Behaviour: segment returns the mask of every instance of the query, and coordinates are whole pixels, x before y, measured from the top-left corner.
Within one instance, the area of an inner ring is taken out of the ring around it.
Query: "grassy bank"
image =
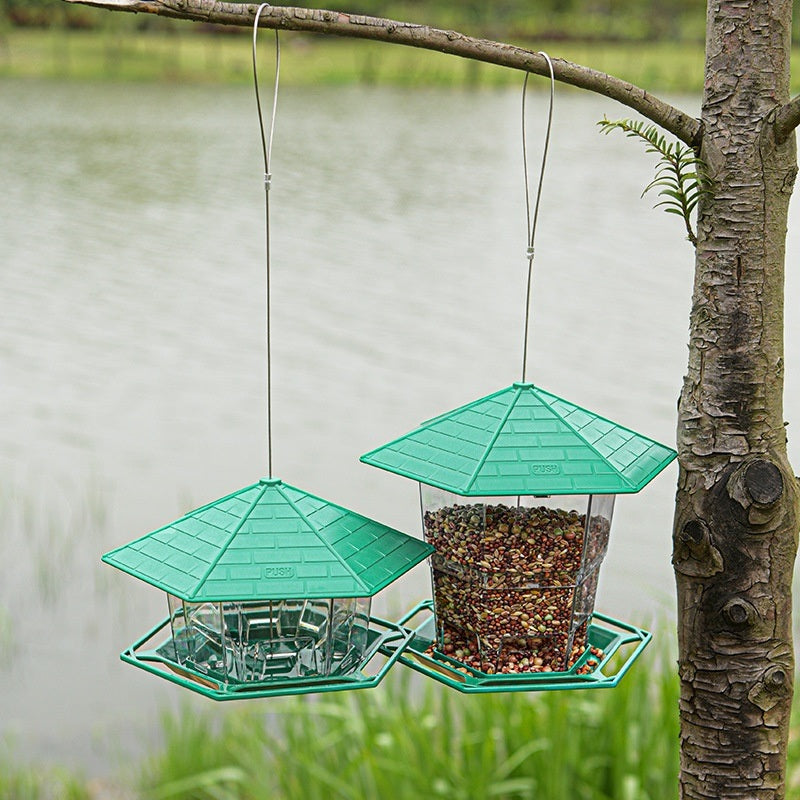
[[[10,29],[0,35],[0,77],[77,79],[82,80],[157,81],[216,83],[249,83],[251,70],[248,36],[234,33],[216,34],[169,32],[143,33],[120,27],[97,31],[81,31]],[[364,42],[285,34],[282,79],[284,86],[367,83],[401,86],[444,86],[493,87],[519,84],[519,75],[514,71],[412,48]],[[702,87],[703,54],[700,45],[660,43],[646,44],[543,42],[536,44],[553,54],[612,73],[654,90],[677,92],[698,92]]]
[[[172,27],[158,32],[139,32],[127,26],[109,25],[106,29],[89,31],[9,28],[0,32],[0,77],[153,82],[163,81],[214,84],[250,84],[251,72],[249,32],[205,33],[189,28]],[[432,52],[405,47],[328,37],[283,33],[282,85],[287,86],[373,84],[396,86],[517,87],[521,79],[516,71]],[[671,93],[698,93],[702,91],[704,54],[701,44],[685,42],[598,42],[540,41],[534,45],[555,55],[620,77],[650,90]],[[800,48],[793,53],[793,93],[800,92]],[[264,38],[265,65],[269,63],[271,42]]]

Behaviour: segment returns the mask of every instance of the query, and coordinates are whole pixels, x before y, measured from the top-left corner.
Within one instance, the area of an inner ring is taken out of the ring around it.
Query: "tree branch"
[[[777,111],[774,124],[774,131],[776,140],[779,144],[784,142],[800,123],[800,96],[796,96],[788,103],[779,108]]]
[[[547,76],[549,72],[545,59],[537,53],[523,48],[420,25],[379,18],[318,9],[272,6],[261,14],[262,27],[320,33],[401,44],[426,49]],[[606,96],[630,107],[694,148],[699,146],[701,125],[699,121],[634,85],[614,77],[562,59],[553,59],[555,78],[562,82]],[[65,0],[113,10],[150,13],[170,17],[230,25],[252,26],[258,5],[220,2],[213,0]]]

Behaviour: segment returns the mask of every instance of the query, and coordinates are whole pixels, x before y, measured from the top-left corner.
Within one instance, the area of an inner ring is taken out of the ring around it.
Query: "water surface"
[[[166,613],[163,594],[99,563],[99,554],[266,475],[263,198],[259,143],[252,95],[247,89],[2,82],[0,125],[0,270],[3,298],[0,326],[0,520],[4,549],[0,581],[0,732],[15,736],[20,754],[102,769],[121,752],[136,752],[156,726],[158,706],[178,703],[187,693],[120,663],[116,655]],[[273,157],[274,427],[275,472],[293,484],[418,535],[420,526],[416,484],[360,464],[357,456],[431,417],[519,379],[525,274],[525,216],[519,133],[519,92],[288,89],[281,97]],[[560,92],[538,236],[530,377],[547,389],[665,443],[674,444],[675,408],[685,364],[693,253],[677,221],[638,198],[653,165],[635,141],[597,135],[596,120],[625,113],[609,100]],[[673,607],[670,531],[676,469],[673,465],[639,496],[620,497],[597,608],[639,624]],[[429,593],[427,570],[421,566],[378,599],[377,612],[396,613]],[[789,315],[787,343],[787,420],[800,398],[796,315]],[[545,106],[542,94],[530,98],[532,159],[537,161]],[[791,225],[790,265],[796,260],[799,226]],[[800,289],[791,269],[787,297]]]

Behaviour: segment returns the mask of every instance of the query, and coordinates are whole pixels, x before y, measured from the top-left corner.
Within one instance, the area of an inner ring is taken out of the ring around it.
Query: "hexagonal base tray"
[[[169,617],[120,654],[121,660],[215,700],[237,700],[376,687],[388,670],[403,653],[415,633],[401,625],[370,616],[368,644],[363,658],[357,669],[347,675],[329,677],[321,676],[302,678],[279,677],[257,682],[222,683],[211,676],[190,668],[169,657],[171,636],[161,640],[164,632],[170,634]]]
[[[492,675],[474,670],[436,650],[432,654],[427,652],[436,639],[432,600],[418,604],[399,621],[404,625],[419,615],[424,615],[424,621],[412,630],[411,642],[399,657],[400,662],[425,675],[464,693],[475,693],[612,688],[616,686],[653,637],[651,633],[598,613],[594,613],[588,632],[588,645],[581,657],[568,672],[545,672]],[[577,674],[577,670],[590,658],[589,647],[597,647],[603,651],[605,657],[590,674]],[[635,647],[622,661],[618,659],[611,663],[613,657],[624,647]],[[391,650],[392,644],[383,646],[387,652]]]

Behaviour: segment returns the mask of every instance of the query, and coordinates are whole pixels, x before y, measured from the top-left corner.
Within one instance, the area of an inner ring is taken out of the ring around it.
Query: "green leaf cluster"
[[[627,119],[612,121],[605,118],[597,123],[606,135],[614,130],[622,130],[627,137],[639,139],[645,143],[646,152],[658,155],[659,159],[655,178],[643,190],[642,197],[652,189],[658,189],[658,196],[664,198],[654,206],[661,207],[668,213],[678,215],[683,219],[689,241],[696,247],[697,235],[692,223],[692,216],[701,197],[710,191],[710,183],[704,162],[692,149],[678,141],[669,142],[657,126]]]

